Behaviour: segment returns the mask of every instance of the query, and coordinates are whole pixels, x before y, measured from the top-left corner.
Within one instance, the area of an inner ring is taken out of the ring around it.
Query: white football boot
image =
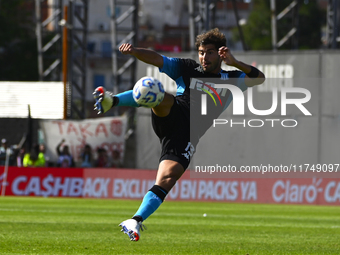
[[[114,97],[112,93],[107,91],[106,91],[104,87],[100,86],[101,87],[97,87],[93,93],[95,101],[94,107],[96,107],[93,109],[98,111],[98,114],[102,114],[106,112],[114,106],[113,104],[114,102],[113,97]]]
[[[124,221],[118,225],[122,227],[122,229],[121,231],[128,235],[131,241],[138,241],[140,238],[140,228],[143,232],[146,227],[141,223],[143,222],[138,222],[134,219],[129,219],[125,221]]]

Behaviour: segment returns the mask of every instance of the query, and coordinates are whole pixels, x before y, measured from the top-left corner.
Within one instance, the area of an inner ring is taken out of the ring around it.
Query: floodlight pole
[[[118,93],[118,77],[117,73],[118,69],[117,64],[117,33],[116,14],[116,0],[112,0],[110,1],[111,15],[111,36],[112,56],[112,65],[113,85],[113,93],[116,94]]]
[[[236,22],[239,33],[243,48],[244,51],[247,51],[247,47],[245,41],[242,29],[239,23],[239,17],[238,10],[236,5],[236,1],[234,0],[232,0],[232,3],[235,16],[236,20]]]
[[[64,114],[63,118],[66,119],[67,119],[67,83],[68,63],[68,36],[67,38],[68,33],[67,24],[68,6],[64,6],[64,18],[63,37],[62,46],[63,50],[62,61],[62,68],[63,72],[62,74],[63,78],[64,92]]]
[[[35,11],[37,23],[36,24],[37,45],[38,55],[38,66],[39,80],[42,81],[43,79],[43,65],[42,46],[42,28],[41,21],[42,23],[41,16],[41,11],[40,0],[36,0],[35,3]]]
[[[193,52],[195,51],[195,28],[194,5],[193,0],[189,0],[189,29],[190,47],[190,51]]]
[[[271,0],[271,20],[272,38],[272,45],[273,51],[276,51],[277,49],[277,30],[276,13],[276,0]]]

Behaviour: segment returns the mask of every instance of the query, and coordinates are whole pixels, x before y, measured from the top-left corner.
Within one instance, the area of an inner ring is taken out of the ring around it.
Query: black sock
[[[135,216],[131,218],[135,220],[138,222],[142,222],[143,220],[144,219],[140,216]]]
[[[112,107],[116,106],[119,102],[119,98],[115,96],[112,96],[113,100],[113,102]]]
[[[168,192],[161,187],[157,185],[155,185],[148,191],[152,191],[155,195],[156,194],[163,202],[165,198],[168,193]]]

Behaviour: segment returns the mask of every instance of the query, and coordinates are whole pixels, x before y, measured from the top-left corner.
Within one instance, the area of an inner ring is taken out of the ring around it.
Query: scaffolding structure
[[[270,5],[271,3],[271,18],[272,40],[272,45],[273,51],[275,51],[283,45],[290,39],[292,40],[292,48],[297,50],[298,46],[298,34],[299,18],[298,14],[299,10],[299,0],[294,0],[283,10],[278,14],[276,14],[276,0],[271,0]],[[288,13],[291,18],[291,28],[288,33],[284,36],[278,42],[277,29],[277,22],[283,19],[288,17]]]
[[[78,118],[82,119],[86,117],[86,88],[87,54],[88,14],[89,0],[35,0],[36,6],[35,10],[37,23],[36,27],[38,54],[38,62],[39,76],[41,81],[58,81],[63,80],[65,84],[65,111],[64,118]],[[131,87],[136,82],[136,62],[134,57],[118,54],[118,47],[123,43],[128,42],[136,46],[137,42],[138,20],[138,0],[125,0],[127,1],[107,0],[111,10],[111,28],[109,31],[111,38],[112,78],[113,92],[116,93]],[[127,10],[118,16],[116,13],[117,8]],[[47,34],[51,38],[45,44]],[[125,84],[125,87],[120,88],[118,84]]]
[[[58,23],[62,20],[62,16],[63,0],[55,1],[52,5],[49,1],[35,0],[36,29],[37,40],[38,56],[38,65],[39,81],[45,81],[49,80],[55,81],[60,80],[61,68],[62,40],[61,42],[62,34],[62,30]]]
[[[198,0],[200,1],[189,0],[188,6],[189,12],[189,27],[190,49],[192,52],[195,51],[195,36],[211,29],[215,27],[216,14],[217,2],[220,0]],[[239,23],[240,18],[239,17],[236,0],[230,0],[232,4],[238,30],[244,51],[248,50],[247,49],[244,38],[242,29]],[[229,0],[222,0],[222,2],[226,2]]]
[[[121,92],[118,84],[127,84],[123,90],[130,89],[132,85],[136,82],[136,60],[133,56],[127,55],[117,54],[119,50],[119,46],[124,43],[130,43],[133,45],[137,45],[138,17],[138,8],[139,4],[138,0],[128,0],[124,1],[110,0],[110,4],[111,10],[116,10],[117,7],[125,7],[126,11],[118,16],[117,17],[116,12],[111,12],[111,35],[112,57],[112,74],[113,90],[114,94]]]
[[[188,7],[189,5],[189,26],[190,46],[190,50],[193,51],[195,50],[195,36],[214,27],[216,8],[216,0],[198,0],[200,1],[189,0]]]
[[[338,46],[339,41],[340,43],[339,25],[340,27],[339,7],[339,3],[340,1],[336,0],[328,0],[327,11],[327,17],[326,38],[326,46],[327,48],[336,49]]]
[[[68,67],[67,82],[66,86],[68,98],[67,113],[67,118],[77,118],[84,119],[86,116],[86,80],[87,58],[87,52],[88,12],[88,0],[69,0],[68,5],[68,19],[66,22],[66,26],[68,26],[68,58],[67,63]]]

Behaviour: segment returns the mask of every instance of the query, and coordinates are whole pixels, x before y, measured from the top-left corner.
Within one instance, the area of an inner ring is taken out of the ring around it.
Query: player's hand
[[[229,48],[225,46],[221,46],[223,47],[220,47],[218,53],[220,57],[224,63],[230,66],[235,66],[237,62],[237,61],[233,55],[231,53]]]
[[[119,51],[123,54],[125,55],[128,54],[133,55],[134,51],[135,51],[134,47],[130,44],[129,43],[125,43],[123,44],[119,47]]]
[[[94,108],[94,110],[98,111],[98,114],[101,114],[106,112],[113,107],[113,100],[112,95],[101,86],[99,87],[97,87],[93,93],[95,101]]]

